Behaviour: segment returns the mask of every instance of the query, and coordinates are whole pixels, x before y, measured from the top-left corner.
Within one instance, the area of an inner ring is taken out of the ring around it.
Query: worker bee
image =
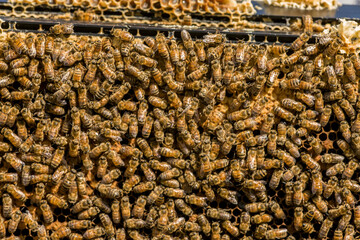
[[[31,198],[31,202],[37,204],[35,205],[40,205],[41,200],[45,197],[45,184],[43,183],[39,183],[37,184],[36,184],[34,192],[35,192],[35,193],[32,199]]]
[[[257,226],[254,233],[254,237],[258,239],[261,239],[265,237],[265,235],[268,231],[267,230],[269,226],[267,225],[269,224],[261,224]],[[267,236],[270,238],[268,239],[275,239],[275,236],[271,236],[274,234],[270,232],[269,232]]]
[[[40,208],[42,212],[45,223],[48,224],[52,223],[54,220],[53,213],[51,209],[46,200],[42,200],[41,202],[40,200]]]
[[[30,210],[26,210],[23,214],[22,212],[22,220],[25,225],[29,229],[33,231],[37,231],[37,230],[39,226],[37,221],[35,221],[34,217],[32,215],[29,211]]]
[[[352,120],[354,120],[356,116],[356,112],[353,107],[348,100],[344,99],[340,99],[338,102],[340,107],[344,110],[347,116]]]
[[[132,216],[134,216],[136,218],[142,218],[144,214],[146,202],[146,197],[142,195],[142,196],[139,197],[136,202],[132,210]]]
[[[279,184],[283,174],[283,170],[277,169],[279,170],[275,170],[273,173],[269,183],[269,187],[272,189],[276,189],[277,188]]]
[[[70,235],[71,231],[71,229],[66,226],[62,226],[52,233],[50,237],[52,238],[50,239],[59,239],[64,238]]]
[[[23,142],[21,138],[12,131],[11,129],[7,128],[2,128],[1,132],[5,138],[7,138],[14,147],[19,148]],[[12,158],[12,156],[14,155],[10,154],[5,155],[8,156]],[[10,161],[10,158],[9,159]]]
[[[354,173],[359,166],[358,162],[354,160],[350,160],[346,166],[344,172],[343,170],[342,178],[349,179],[353,176]]]
[[[323,191],[323,187],[322,174],[319,172],[315,170],[313,170],[312,173],[312,194],[314,194],[321,195]]]
[[[47,201],[52,205],[54,205],[60,208],[68,208],[68,202],[63,199],[52,194],[47,194],[46,197]]]
[[[311,15],[304,15],[302,16],[302,20],[304,27],[304,32],[309,33],[307,34],[311,35],[313,31],[313,20]]]
[[[353,194],[348,188],[344,187],[341,192],[341,193],[343,197],[344,201],[352,207],[354,207],[356,202],[355,196]]]
[[[8,232],[10,233],[14,233],[17,229],[21,219],[22,214],[20,210],[17,210],[12,212],[11,217],[8,224]]]
[[[103,213],[100,213],[99,216],[100,220],[104,227],[106,235],[109,236],[114,236],[115,234],[115,229],[112,222],[110,218],[107,214]]]
[[[17,182],[19,178],[17,173],[0,173],[0,182]],[[24,173],[24,170],[26,166],[24,166],[23,171]]]
[[[279,239],[286,238],[286,237],[288,234],[288,232],[286,228],[280,228],[276,229],[268,230],[265,232],[265,237],[267,240],[274,239]]]
[[[251,213],[255,213],[262,212],[266,210],[268,206],[266,203],[262,203],[261,202],[257,203],[250,203],[245,205],[244,208],[247,212]]]
[[[168,211],[165,205],[161,205],[159,209],[159,216],[157,224],[157,228],[161,231],[164,231],[166,229],[166,225],[167,225],[169,220]],[[185,230],[187,230],[186,227],[185,225]]]
[[[275,115],[276,115],[285,120],[289,122],[291,122],[295,120],[295,116],[290,112],[278,106],[279,107],[275,107],[274,110]]]
[[[10,218],[13,210],[13,203],[12,199],[9,194],[5,193],[4,193],[2,197],[2,202],[3,206],[2,211],[2,216],[6,218]]]
[[[270,210],[274,213],[274,216],[279,219],[286,219],[286,216],[284,212],[278,203],[274,201],[270,201],[272,202],[269,202],[269,206]]]
[[[198,80],[204,76],[208,71],[208,67],[204,66],[206,65],[201,65],[198,69],[194,71],[187,76],[188,79],[194,81]]]
[[[269,136],[268,135],[269,140],[267,144],[267,150],[270,154],[274,154],[276,150],[277,146],[277,132],[275,130],[271,130]]]
[[[189,195],[185,197],[185,201],[190,204],[195,205],[201,207],[206,207],[207,205],[207,198],[205,197],[201,197],[197,196],[194,194],[190,195]]]
[[[240,233],[239,229],[235,226],[228,220],[227,220],[223,222],[222,222],[221,226],[228,232],[232,235],[232,236],[237,237],[241,234]]]
[[[290,48],[295,51],[299,50],[305,43],[309,40],[310,36],[308,32],[306,32],[302,33],[291,45]]]
[[[97,216],[100,211],[101,210],[97,207],[91,207],[83,211],[78,214],[78,219],[81,220],[90,219],[96,216]]]
[[[326,218],[323,222],[320,228],[318,235],[319,238],[325,238],[328,234],[329,230],[331,229],[333,225],[333,221],[328,218]]]
[[[231,121],[235,121],[244,120],[250,117],[251,113],[250,109],[244,109],[230,113],[227,115],[227,119]]]
[[[339,139],[338,141],[337,139],[337,144],[339,147],[343,152],[345,157],[349,158],[353,158],[355,155],[354,151],[353,150],[350,146],[345,140],[341,139]],[[343,178],[347,178],[344,176],[350,174],[351,177],[353,173],[352,168],[346,168],[343,174]],[[355,168],[356,170],[357,163],[353,161],[350,161],[348,165],[349,167],[351,162],[351,166]],[[345,173],[346,171],[346,175]]]
[[[327,199],[333,194],[338,183],[338,181],[337,177],[333,176],[331,176],[327,183],[324,187],[323,196]]]
[[[328,84],[329,88],[331,91],[335,91],[338,87],[338,82],[335,71],[333,66],[327,66],[325,72],[326,70],[326,72],[328,76]]]
[[[84,238],[87,239],[92,239],[100,237],[106,234],[106,232],[104,228],[103,227],[95,226],[96,227],[86,230],[85,233],[83,235]]]
[[[134,40],[134,36],[129,32],[121,29],[112,29],[111,34],[116,37],[120,38],[122,41],[131,42]]]
[[[297,206],[301,205],[304,201],[304,196],[303,191],[304,189],[301,183],[302,182],[296,181],[293,185],[293,190],[294,192],[293,196],[293,200],[292,202]]]

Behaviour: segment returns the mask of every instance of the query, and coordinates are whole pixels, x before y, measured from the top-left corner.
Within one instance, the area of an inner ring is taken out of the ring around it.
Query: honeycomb
[[[242,19],[242,16],[252,15],[256,12],[250,0],[246,0],[239,2],[233,0],[229,1],[218,1],[212,0],[196,1],[192,0],[180,1],[149,0],[133,1],[123,0],[109,1],[107,0],[95,1],[20,1],[15,0],[4,4],[1,13],[6,16],[26,18],[27,17],[49,19],[49,18],[71,20],[90,21],[120,22],[150,24],[159,24],[172,25],[176,24],[213,27],[245,27],[250,24]],[[264,28],[264,24],[258,24],[260,28]]]
[[[358,77],[360,62],[355,41],[348,41],[356,34],[343,27],[353,24],[345,21],[316,36],[316,43],[310,43],[314,28],[311,17],[304,16],[300,36],[290,45],[269,45],[240,41],[235,43],[227,40],[225,34],[208,34],[197,40],[184,29],[179,38],[159,32],[155,37],[134,35],[124,30],[114,28],[110,36],[75,36],[72,24],[54,25],[48,33],[16,32],[7,31],[2,34],[0,69],[0,182],[1,196],[0,239],[10,239],[192,239],[354,239],[359,237],[360,220],[359,191],[360,120],[358,94]]]
[[[338,6],[342,5],[336,0],[318,0],[308,1],[288,0],[274,0],[276,1],[270,0],[265,0],[264,2],[269,5],[278,6],[278,7],[293,8],[312,10],[311,9],[321,10],[325,9],[330,10],[335,10]]]

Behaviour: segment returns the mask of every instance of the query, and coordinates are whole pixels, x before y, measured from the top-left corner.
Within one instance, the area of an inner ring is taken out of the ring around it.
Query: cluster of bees
[[[313,238],[354,239],[360,226],[360,207],[357,203],[360,190],[358,175],[360,148],[360,120],[358,94],[358,75],[360,61],[357,54],[344,51],[343,39],[335,30],[319,37],[314,44],[308,43],[313,31],[312,18],[306,15],[303,19],[304,32],[290,46],[278,45],[258,45],[246,42],[230,43],[223,34],[210,34],[196,40],[184,29],[180,39],[160,33],[155,37],[136,38],[125,30],[113,29],[111,37],[72,36],[72,25],[54,25],[48,34],[18,33],[8,32],[6,40],[1,42],[0,79],[0,157],[0,186],[1,196],[0,239],[19,239],[18,228],[27,228],[39,240],[76,239],[214,239],[284,239]],[[339,132],[334,142],[339,150],[328,146],[329,139],[322,140],[317,137],[321,131],[329,127],[332,118],[331,126],[338,125]],[[56,221],[56,212],[66,212],[66,221]]]

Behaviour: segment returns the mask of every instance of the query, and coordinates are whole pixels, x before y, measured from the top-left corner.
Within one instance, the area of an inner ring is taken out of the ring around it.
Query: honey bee
[[[36,222],[32,215],[27,209],[23,214],[22,212],[22,220],[25,225],[29,229],[33,231],[37,231],[37,230],[39,226],[37,220]]]
[[[344,187],[341,192],[341,193],[343,197],[344,201],[352,207],[354,207],[356,202],[355,196],[352,193],[348,188]]]
[[[264,213],[260,213],[262,214],[258,214],[251,217],[252,224],[253,223],[259,225],[259,224],[268,223],[272,221],[273,217],[271,215]]]
[[[100,220],[102,223],[104,227],[106,235],[111,237],[115,235],[115,229],[112,222],[110,218],[107,214],[103,213],[100,213],[99,216]]]
[[[122,41],[131,42],[134,40],[134,36],[129,32],[121,29],[112,29],[111,34],[115,36],[116,37],[120,38]]]
[[[329,218],[331,219],[335,219],[341,216],[343,216],[347,213],[350,208],[350,205],[348,204],[343,204],[338,207],[333,209],[329,209],[328,214],[329,214]]]
[[[101,143],[101,144],[97,146],[92,149],[91,149],[90,153],[90,157],[92,158],[96,158],[100,156],[103,153],[109,150],[110,146],[110,143],[108,142],[106,143]]]
[[[346,228],[345,230],[344,237],[343,239],[345,240],[349,240],[354,239],[355,229],[354,231],[354,226],[349,224]]]
[[[265,237],[267,240],[274,239],[281,239],[286,238],[286,237],[288,234],[288,232],[286,228],[280,228],[276,229],[268,230],[265,232]]]
[[[295,144],[291,141],[290,140],[286,140],[285,145],[286,148],[291,155],[292,156],[295,158],[299,158],[300,157],[300,153],[298,148],[296,144]]]
[[[360,185],[358,184],[354,181],[352,181],[348,179],[344,180],[341,180],[341,184],[343,185],[351,191],[354,192],[360,192]]]
[[[358,169],[359,165],[359,163],[358,162],[354,160],[350,160],[346,166],[344,172],[343,170],[342,178],[348,179],[352,179],[351,178],[356,170]]]
[[[8,232],[10,233],[14,233],[17,229],[21,219],[22,214],[20,210],[15,210],[17,211],[12,212],[11,217],[8,224]]]
[[[269,187],[272,189],[276,189],[277,188],[279,184],[283,174],[283,170],[277,169],[279,170],[275,170],[273,173],[269,183]]]
[[[313,170],[312,173],[312,194],[321,195],[323,192],[323,186],[322,175],[319,171]]]
[[[328,206],[326,201],[322,199],[323,198],[319,195],[317,195],[312,198],[314,199],[312,199],[318,210],[323,213],[327,213],[328,211]]]
[[[299,50],[305,43],[309,40],[310,36],[308,32],[306,32],[302,33],[291,45],[290,48],[295,51]]]
[[[350,59],[352,62],[354,66],[354,67],[357,71],[360,70],[360,61],[357,55],[358,54],[353,53],[351,54],[350,55]]]
[[[274,84],[280,74],[280,69],[277,68],[273,70],[269,73],[269,76],[265,83],[268,88],[271,88]]]
[[[302,185],[301,182],[297,181],[293,184],[293,192],[294,192],[293,196],[293,200],[292,202],[297,206],[301,205],[304,201],[304,197],[303,190],[304,190]]]
[[[289,48],[283,45],[274,45],[276,44],[272,45],[271,50],[270,50],[273,55],[278,56],[282,55],[282,54],[286,53],[286,52],[288,49]]]
[[[318,235],[319,238],[323,238],[327,237],[329,230],[331,229],[333,225],[333,221],[328,218],[326,218],[323,222],[320,228]]]
[[[186,66],[184,62],[180,62],[176,67],[175,79],[176,81],[181,83],[185,82],[186,78]],[[199,90],[201,87],[201,82],[197,81],[190,83],[185,83],[184,87],[188,89]]]
[[[327,169],[326,174],[326,175],[330,177],[333,176],[334,176],[343,172],[345,168],[345,164],[341,162],[342,163],[338,163],[334,165]]]
[[[352,120],[354,120],[356,116],[356,112],[353,107],[348,100],[344,99],[340,99],[338,102],[340,107],[344,110],[347,116]]]
[[[190,195],[189,195],[185,197],[185,201],[190,204],[195,205],[201,207],[206,207],[207,205],[207,198],[205,197],[201,197],[197,196],[194,194]]]
[[[338,183],[338,179],[334,176],[331,176],[327,183],[324,187],[324,190],[323,195],[326,200],[327,199],[333,194]]]
[[[13,209],[12,207],[13,203],[12,199],[9,194],[5,193],[4,193],[2,197],[2,202],[3,206],[2,211],[2,216],[5,218],[10,218],[12,213]]]
[[[21,138],[17,135],[10,129],[8,128],[3,128],[1,131],[1,132],[5,138],[7,138],[14,147],[19,148],[23,142]],[[10,154],[5,155],[8,156],[9,160],[10,162],[12,157],[13,158],[14,155]]]
[[[112,211],[112,208],[111,208],[100,198],[93,196],[92,196],[90,200],[90,205],[87,205],[86,207],[87,209],[92,206],[99,208],[99,210],[108,214]],[[115,208],[114,211],[114,215],[116,211],[116,209]],[[116,203],[116,199],[113,203],[114,204]]]
[[[26,38],[25,41],[25,43],[27,47],[27,54],[32,58],[34,58],[36,55],[36,47],[35,45],[36,35],[32,33],[29,33]]]
[[[350,159],[354,157],[355,153],[354,152],[350,146],[345,140],[341,139],[339,139],[338,141],[337,139],[337,144],[339,147],[343,152],[345,157],[350,158]],[[353,173],[352,168],[346,168],[343,174],[343,178],[346,178],[344,175],[345,172],[349,172],[345,174],[346,176],[349,173],[352,176]],[[356,162],[352,162],[350,161],[352,166],[356,168],[357,163]],[[349,164],[348,166],[350,166]]]
[[[221,226],[228,232],[232,235],[232,236],[237,237],[240,235],[240,230],[235,226],[228,220],[224,220],[226,221],[222,222]]]
[[[187,51],[190,51],[194,49],[194,43],[189,32],[186,30],[182,30],[181,33],[181,38],[184,46]]]
[[[119,198],[122,194],[122,192],[119,188],[115,188],[101,183],[99,184],[98,184],[96,189],[100,192],[103,197],[113,199]]]
[[[68,202],[63,199],[52,194],[47,194],[46,197],[47,201],[52,205],[56,206],[60,208],[68,208]]]
[[[48,224],[52,223],[54,220],[53,213],[51,209],[46,200],[41,200],[40,203],[40,208],[42,212],[45,223]]]
[[[136,218],[142,218],[144,214],[146,202],[146,198],[145,196],[141,196],[137,199],[136,203],[133,208],[132,212],[132,216],[134,216]]]
[[[9,35],[9,37],[10,43],[16,52],[16,53],[20,55],[21,54],[28,53],[28,48],[25,41],[24,40],[20,35],[13,33]]]
[[[17,182],[19,178],[17,173],[0,173],[0,182]],[[25,167],[24,165],[23,172],[24,172]]]
[[[90,208],[91,206],[92,208],[92,204],[93,204],[91,200],[87,198],[86,198],[84,199],[83,199],[79,201],[71,208],[71,212],[75,214]]]
[[[185,222],[184,226],[184,230],[190,232],[201,232],[201,226],[198,224],[194,222],[188,221],[189,222]]]
[[[83,235],[84,238],[87,239],[92,239],[100,237],[106,234],[106,232],[104,228],[103,227],[95,226],[96,227],[86,230],[85,233]]]
[[[101,182],[105,184],[109,184],[113,182],[115,180],[120,177],[121,173],[122,172],[118,169],[113,169],[102,177],[102,181]]]
[[[304,15],[302,16],[302,20],[304,27],[304,32],[309,33],[307,34],[311,35],[313,31],[313,20],[311,15]]]
[[[284,62],[285,66],[287,66],[291,65],[296,64],[302,54],[302,51],[301,50],[297,51],[292,54],[284,59],[283,60],[283,64]]]
[[[168,211],[165,205],[161,205],[159,208],[159,216],[157,224],[157,229],[161,230],[159,231],[163,231],[168,227],[166,227],[168,223],[169,219],[168,215]],[[186,229],[186,224],[185,226],[185,231]]]
[[[267,232],[268,226],[269,228],[268,224],[261,224],[257,226],[254,233],[254,237],[257,239],[261,239],[265,237],[265,235]],[[270,237],[269,239],[271,239],[271,237],[272,237],[274,236],[269,236]],[[274,238],[275,240],[275,237]]]
[[[136,159],[131,159],[129,162],[129,163],[125,171],[124,176],[128,178],[129,177],[133,176],[139,165],[139,161]]]
[[[349,80],[353,83],[357,82],[356,81],[356,72],[352,62],[348,59],[345,59],[344,62],[344,66],[345,74]]]
[[[279,107],[275,107],[274,110],[275,115],[276,115],[281,118],[289,122],[293,122],[295,120],[295,116],[290,112],[278,106]]]
[[[77,229],[75,230],[86,229],[90,228],[94,225],[93,224],[90,220],[72,220],[67,223],[67,224],[70,229]]]
[[[317,122],[310,120],[305,119],[301,119],[300,121],[299,119],[299,124],[300,126],[305,128],[311,131],[317,131],[317,132],[321,131],[321,124]]]
[[[50,239],[59,239],[64,238],[70,235],[71,233],[71,229],[65,226],[62,226],[52,233],[50,237],[52,238]]]
[[[257,203],[250,203],[245,205],[244,208],[247,212],[252,213],[257,213],[262,212],[266,210],[268,206],[266,203],[262,203],[261,202]]]
[[[278,203],[274,201],[270,201],[269,203],[269,207],[272,212],[273,212],[275,217],[279,219],[286,219],[286,215],[283,210]]]
[[[101,210],[97,207],[91,207],[83,211],[78,214],[78,218],[79,220],[83,220],[90,219],[96,216],[100,211]]]

